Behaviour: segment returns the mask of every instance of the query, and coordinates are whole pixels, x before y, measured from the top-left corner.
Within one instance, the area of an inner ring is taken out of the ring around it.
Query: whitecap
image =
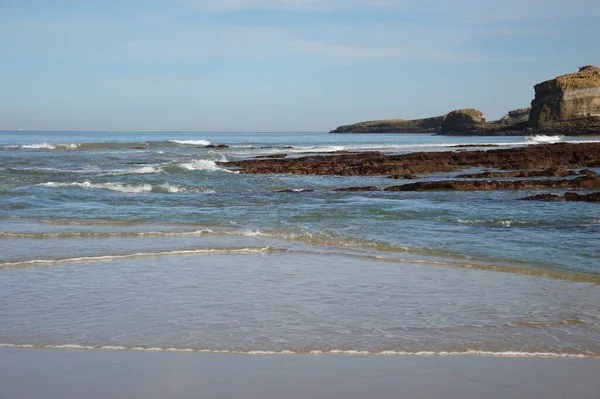
[[[177,144],[186,145],[203,146],[207,146],[211,144],[211,142],[206,140],[169,140],[169,142],[172,142]]]
[[[219,171],[231,173],[235,173],[236,172],[217,166],[216,161],[202,159],[200,160],[195,160],[191,162],[179,164],[178,166],[184,169],[192,171],[202,170],[207,171]]]
[[[152,185],[148,184],[136,185],[128,185],[120,183],[92,183],[88,181],[82,182],[63,183],[55,182],[40,183],[38,186],[55,188],[74,187],[88,189],[102,189],[124,193],[128,193],[132,194],[148,192],[152,192]]]
[[[562,141],[563,137],[563,136],[554,135],[556,136],[539,135],[535,135],[533,136],[528,136],[526,137],[527,143],[532,144],[557,143],[556,142]]]

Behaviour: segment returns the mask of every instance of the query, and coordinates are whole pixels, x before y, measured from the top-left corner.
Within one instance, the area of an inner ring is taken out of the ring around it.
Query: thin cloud
[[[246,10],[331,10],[347,9],[358,7],[380,8],[383,7],[397,7],[405,4],[405,0],[221,0],[217,1],[213,0],[182,0],[186,6],[202,11],[223,12]]]

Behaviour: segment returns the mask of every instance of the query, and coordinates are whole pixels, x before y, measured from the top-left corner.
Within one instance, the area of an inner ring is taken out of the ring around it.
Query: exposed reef
[[[456,191],[478,191],[501,190],[521,190],[547,188],[565,188],[600,189],[600,178],[584,176],[573,179],[551,180],[515,180],[511,181],[503,180],[456,180],[428,181],[412,183],[396,186],[392,186],[385,189],[385,191],[443,191],[447,190]]]
[[[504,149],[477,150],[434,152],[423,152],[395,155],[388,155],[378,152],[368,152],[351,154],[317,155],[294,158],[270,159],[252,159],[229,162],[217,162],[221,166],[239,169],[241,173],[262,174],[270,174],[277,173],[354,176],[378,176],[408,175],[438,172],[455,172],[474,167],[513,170],[538,170],[562,167],[570,169],[600,167],[600,143],[573,144],[569,143],[556,143]]]
[[[445,135],[507,135],[538,134],[583,135],[600,134],[600,68],[592,65],[580,67],[578,72],[560,76],[535,85],[535,97],[531,103],[531,108],[523,108],[510,111],[498,121],[486,122],[481,111],[471,108],[452,111],[445,115],[432,118],[413,120],[391,120],[362,122],[351,125],[341,126],[330,133],[437,133]]]
[[[565,196],[560,196],[552,194],[539,194],[522,198],[520,200],[531,201],[569,201],[592,202],[600,202],[600,192],[596,192],[588,194],[581,194],[573,192],[568,192],[563,195]]]

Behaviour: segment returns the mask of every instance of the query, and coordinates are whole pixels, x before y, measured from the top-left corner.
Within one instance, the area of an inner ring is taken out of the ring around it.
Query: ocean
[[[336,192],[331,189],[355,186],[390,186],[402,183],[383,176],[248,175],[216,163],[283,153],[293,157],[337,151],[379,151],[390,153],[458,150],[458,145],[487,144],[512,147],[559,141],[600,141],[600,137],[450,137],[415,134],[244,133],[0,132],[0,347],[263,354],[424,355],[452,355],[600,357],[600,207],[597,203],[517,201],[522,197],[554,190],[455,192]],[[457,175],[438,173],[426,178],[435,179]],[[227,148],[208,148],[223,143]]]

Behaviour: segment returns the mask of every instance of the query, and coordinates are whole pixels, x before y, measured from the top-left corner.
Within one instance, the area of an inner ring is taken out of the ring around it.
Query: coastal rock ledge
[[[535,85],[535,98],[532,102],[532,107],[529,120],[530,125],[544,131],[559,131],[566,134],[572,133],[587,134],[600,132],[600,68],[592,65],[580,67],[579,72],[565,75]]]
[[[528,134],[588,135],[600,134],[600,68],[592,65],[588,65],[579,68],[578,72],[560,76],[535,85],[535,97],[531,103],[531,108],[523,108],[511,111],[501,119],[497,121],[486,122],[481,111],[472,108],[456,110],[444,115],[431,118],[411,120],[389,120],[362,122],[351,125],[340,126],[330,133],[433,133],[445,135],[515,135]]]

